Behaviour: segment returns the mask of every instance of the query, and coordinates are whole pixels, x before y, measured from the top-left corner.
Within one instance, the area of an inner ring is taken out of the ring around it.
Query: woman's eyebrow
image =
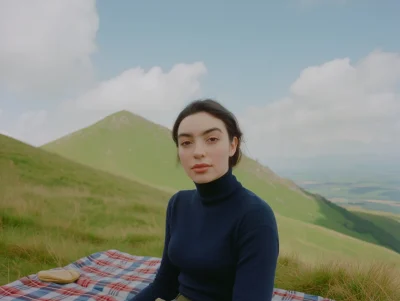
[[[208,129],[204,131],[203,131],[201,135],[205,135],[211,132],[216,131],[223,132],[218,127],[215,127]],[[181,133],[178,135],[178,139],[180,137],[193,137],[193,134],[189,133]]]

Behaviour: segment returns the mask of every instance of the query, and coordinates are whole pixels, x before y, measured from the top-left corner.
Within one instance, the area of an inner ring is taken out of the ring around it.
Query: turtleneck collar
[[[219,178],[207,183],[195,183],[197,190],[199,196],[202,201],[206,203],[210,203],[224,199],[233,193],[237,189],[242,186],[233,174],[230,167],[225,174]]]

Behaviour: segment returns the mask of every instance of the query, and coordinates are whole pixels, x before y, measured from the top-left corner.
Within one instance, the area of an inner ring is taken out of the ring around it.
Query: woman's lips
[[[210,166],[209,164],[204,164],[204,163],[202,164],[196,164],[192,167],[193,168],[191,169],[197,173],[204,173],[208,170]]]

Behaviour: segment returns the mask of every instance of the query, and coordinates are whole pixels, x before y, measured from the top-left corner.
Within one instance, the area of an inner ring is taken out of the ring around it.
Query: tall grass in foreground
[[[277,271],[276,286],[280,288],[305,292],[337,300],[350,301],[396,301],[400,300],[400,271],[398,267],[384,263],[363,263],[355,262],[351,264],[340,261],[330,261],[311,264],[305,264],[292,255],[285,255],[280,258]]]
[[[153,231],[149,233],[139,232],[135,235],[126,235],[122,232],[118,233],[91,234],[83,229],[78,230],[70,225],[66,227],[56,227],[42,226],[19,214],[11,214],[3,212],[0,216],[0,276],[0,286],[22,277],[43,270],[65,265],[81,257],[86,256],[94,252],[110,249],[118,249],[132,254],[160,256],[162,250],[163,236],[163,231]],[[350,265],[341,261],[334,262],[304,263],[295,256],[283,254],[280,257],[277,270],[275,287],[289,290],[293,290],[337,300],[350,301],[400,301],[400,272],[397,268],[384,263],[376,264],[355,264]]]

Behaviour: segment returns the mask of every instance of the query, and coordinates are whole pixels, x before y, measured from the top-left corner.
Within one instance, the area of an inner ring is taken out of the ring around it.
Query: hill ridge
[[[56,143],[58,144],[65,139],[77,135],[82,135],[83,131],[90,131],[96,127],[116,129],[122,128],[118,125],[129,125],[133,126],[146,124],[164,132],[169,135],[171,135],[171,129],[145,118],[144,117],[129,110],[118,110],[91,124],[73,132],[39,146],[44,149],[50,149],[52,144]],[[259,162],[250,156],[242,149],[242,161],[250,161],[255,166],[257,166],[256,171],[265,173],[277,180],[285,182],[297,190],[302,193],[302,189],[293,181],[289,179],[280,176],[267,166]],[[170,137],[172,144],[172,137]],[[308,196],[305,193],[304,196]]]

